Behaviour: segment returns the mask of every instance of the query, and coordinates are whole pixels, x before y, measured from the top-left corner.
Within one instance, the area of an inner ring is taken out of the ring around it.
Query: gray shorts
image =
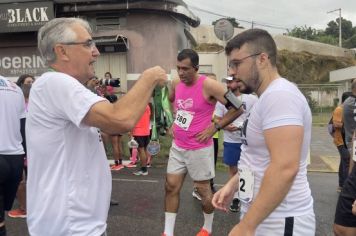
[[[173,142],[170,150],[168,163],[167,168],[167,174],[185,174],[188,172],[191,178],[195,181],[202,181],[209,180],[215,177],[214,158],[214,154],[213,145],[203,148],[195,150],[187,150],[179,147]]]

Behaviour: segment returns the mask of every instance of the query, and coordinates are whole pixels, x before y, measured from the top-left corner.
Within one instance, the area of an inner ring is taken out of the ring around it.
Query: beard
[[[239,81],[243,84],[244,84],[244,88],[241,88],[240,86],[240,92],[246,94],[251,94],[254,92],[256,92],[261,85],[262,81],[260,79],[259,73],[257,69],[255,64],[252,64],[251,69],[250,68],[251,73],[246,82],[242,80]]]

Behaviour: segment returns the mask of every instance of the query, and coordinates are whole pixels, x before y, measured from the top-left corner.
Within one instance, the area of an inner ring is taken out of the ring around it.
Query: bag
[[[331,116],[330,120],[327,125],[328,131],[329,134],[333,137],[334,137],[335,129],[333,123],[333,119]]]

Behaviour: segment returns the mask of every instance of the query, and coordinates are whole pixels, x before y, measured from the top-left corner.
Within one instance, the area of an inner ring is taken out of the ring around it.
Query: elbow
[[[113,117],[112,119],[108,120],[106,127],[104,130],[104,132],[110,134],[110,135],[114,135],[123,134],[128,132],[132,130],[135,126],[136,125],[135,120],[131,119],[129,118],[131,117],[123,117],[119,118]]]
[[[289,181],[293,182],[299,171],[299,166],[298,164],[294,164],[292,165],[291,165],[284,169],[283,174],[284,178],[289,180]]]

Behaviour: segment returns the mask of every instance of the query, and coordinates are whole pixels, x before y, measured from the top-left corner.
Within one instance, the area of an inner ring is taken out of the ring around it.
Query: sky
[[[274,34],[282,34],[287,32],[284,28],[292,29],[296,26],[305,26],[317,29],[325,29],[330,21],[337,19],[339,16],[339,11],[326,13],[341,8],[341,17],[351,21],[354,28],[356,25],[356,0],[300,0],[296,1],[284,0],[270,0],[266,1],[252,0],[247,0],[243,1],[239,0],[184,0],[190,10],[201,19],[201,24],[211,24],[212,21],[223,18],[223,16],[236,18],[240,25],[246,28],[251,28],[252,24],[242,21],[255,22],[254,27],[259,28],[263,28]],[[260,24],[276,26],[277,29],[260,25]],[[203,11],[212,12],[207,13]],[[202,9],[202,11],[197,9]]]

